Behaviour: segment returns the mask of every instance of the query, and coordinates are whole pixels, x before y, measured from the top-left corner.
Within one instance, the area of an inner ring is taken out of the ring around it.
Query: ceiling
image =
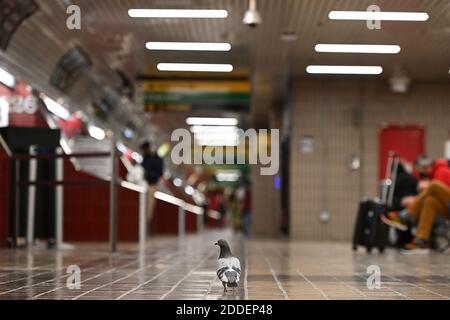
[[[172,77],[176,74],[156,72],[157,62],[189,62],[232,63],[236,71],[221,77],[249,77],[253,82],[252,115],[256,123],[265,124],[269,107],[284,98],[285,89],[289,79],[312,77],[304,72],[308,64],[338,64],[381,65],[384,69],[383,79],[400,69],[415,81],[439,81],[448,79],[450,64],[450,0],[258,0],[257,4],[264,23],[253,30],[243,24],[242,19],[248,5],[247,0],[37,0],[41,9],[21,26],[13,38],[7,51],[0,54],[7,62],[21,68],[21,72],[36,81],[47,80],[60,57],[74,45],[79,44],[92,58],[94,65],[88,78],[78,85],[73,97],[80,105],[88,102],[82,99],[105,85],[116,87],[120,81],[111,69],[120,68],[129,76]],[[327,19],[330,10],[365,10],[372,4],[378,4],[383,11],[426,11],[431,18],[426,22],[383,22],[381,30],[369,30],[363,21],[334,21]],[[131,8],[195,8],[228,9],[229,15],[228,19],[131,19],[126,12]],[[231,42],[233,51],[225,53],[151,52],[145,49],[146,41]],[[397,55],[335,54],[314,52],[314,44],[321,43],[399,44],[403,50]],[[82,20],[82,29],[71,31],[66,28],[66,6],[71,3],[81,6]],[[294,42],[282,41],[280,37],[283,32],[294,32],[298,39]],[[137,116],[136,122],[142,121],[143,116],[133,111],[142,109],[137,106],[126,117]],[[157,123],[165,122],[158,117]]]

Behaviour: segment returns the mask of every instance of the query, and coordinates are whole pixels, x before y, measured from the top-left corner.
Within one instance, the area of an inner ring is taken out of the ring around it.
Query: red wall
[[[422,155],[425,151],[425,131],[423,127],[411,125],[412,126],[397,126],[393,125],[382,129],[379,136],[379,178],[380,180],[385,178],[388,155],[390,151],[394,151],[400,155],[400,157],[412,163],[421,153]]]
[[[8,232],[8,213],[9,181],[8,183],[9,177],[9,161],[7,156],[3,149],[0,146],[0,246],[6,246],[7,242]]]
[[[170,235],[174,235],[178,234],[178,207],[172,204],[159,200],[157,200],[155,206],[155,211],[153,220],[151,226],[151,234],[153,235],[157,234]],[[198,216],[195,214],[186,211],[186,233],[192,233],[197,231],[197,222]]]
[[[104,185],[86,186],[64,186],[64,241],[108,241],[109,237],[109,183]],[[119,188],[118,195],[118,241],[138,241],[139,203],[139,193],[125,188]],[[66,159],[64,169],[65,180],[75,180],[98,181],[98,179],[83,172],[76,171],[70,161]]]

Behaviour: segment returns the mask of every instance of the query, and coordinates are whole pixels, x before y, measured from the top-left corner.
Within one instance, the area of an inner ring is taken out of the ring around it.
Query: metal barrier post
[[[34,239],[35,217],[35,212],[36,186],[29,184],[28,189],[27,224],[27,245],[30,246],[34,244]],[[37,177],[37,159],[31,158],[29,164],[29,182],[35,182]],[[36,155],[35,146],[30,146],[29,154],[32,156]]]
[[[116,188],[117,180],[117,168],[116,145],[114,136],[111,140],[112,145],[111,146],[111,164],[110,199],[110,206],[109,210],[110,228],[109,233],[110,233],[109,237],[110,243],[110,251],[114,253],[117,251],[117,186]]]
[[[141,248],[144,248],[146,243],[147,235],[147,214],[148,196],[147,192],[141,192],[139,195],[139,244]]]
[[[16,159],[14,163],[15,163],[14,173],[14,179],[15,183],[14,188],[14,196],[15,206],[14,210],[15,214],[14,219],[13,242],[13,246],[18,248],[19,244],[20,228],[20,184],[19,186],[20,178],[20,160]]]
[[[186,228],[186,224],[185,222],[186,216],[184,207],[181,205],[180,204],[178,211],[178,234],[179,240],[183,240],[185,236]]]
[[[55,209],[56,207],[56,228],[55,232],[56,240],[56,247],[61,248],[63,241],[63,227],[64,211],[63,207],[64,201],[64,190],[63,185],[57,185],[56,188]],[[63,181],[64,177],[64,158],[58,157],[56,160],[56,181]],[[59,155],[63,154],[62,148],[57,148],[55,152]]]

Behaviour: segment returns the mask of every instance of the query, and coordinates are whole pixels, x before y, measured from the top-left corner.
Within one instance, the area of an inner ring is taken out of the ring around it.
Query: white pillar
[[[27,225],[27,245],[31,247],[34,243],[35,214],[35,208],[36,202],[35,204],[36,194],[36,185],[29,185],[28,188]],[[28,178],[30,182],[35,182],[37,177],[37,159],[30,159],[29,164],[29,176]],[[35,146],[30,146],[29,153],[31,156],[36,155]]]
[[[56,228],[55,232],[56,242],[56,247],[60,249],[63,243],[64,221],[64,185],[56,185],[55,189],[56,191],[55,205],[56,211],[56,222],[55,226]],[[56,174],[55,181],[64,181],[64,158],[56,158]],[[56,153],[59,155],[63,153],[62,148],[57,148]]]

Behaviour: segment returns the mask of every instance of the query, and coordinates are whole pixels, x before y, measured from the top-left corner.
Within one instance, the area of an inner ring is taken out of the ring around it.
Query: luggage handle
[[[386,184],[386,188],[383,189],[382,194],[382,203],[386,204],[389,207],[391,207],[393,203],[393,200],[398,169],[400,161],[399,155],[395,151],[390,151],[387,165],[386,170],[386,178],[385,180]]]

